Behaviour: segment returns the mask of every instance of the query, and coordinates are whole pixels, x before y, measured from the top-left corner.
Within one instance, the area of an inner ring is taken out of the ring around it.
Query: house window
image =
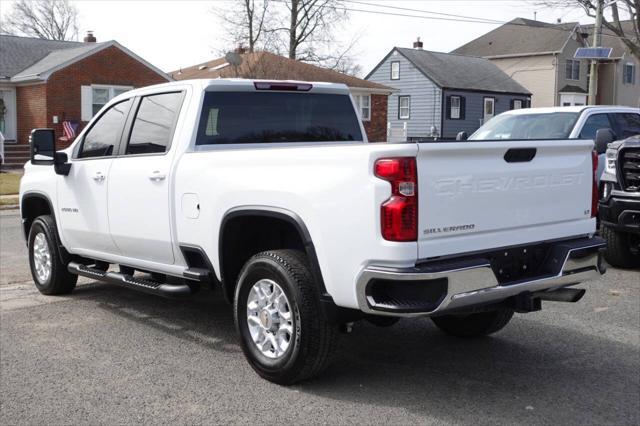
[[[410,117],[410,96],[399,96],[399,103],[398,118],[401,119],[409,119]]]
[[[452,119],[460,119],[460,104],[461,104],[459,96],[451,96],[450,117]]]
[[[371,121],[371,95],[355,95],[354,98],[360,114],[361,121]]]
[[[495,114],[495,99],[493,98],[485,97],[483,101],[484,106],[483,111],[484,109],[483,117],[485,121],[486,121],[492,118]]]
[[[523,104],[522,100],[516,99],[513,100],[513,105],[512,109],[522,109],[523,105]]]
[[[578,60],[567,59],[566,62],[566,67],[565,71],[567,80],[580,80],[580,61]]]
[[[82,86],[81,91],[82,117],[80,118],[84,121],[88,121],[106,104],[115,97],[134,88],[130,86],[91,85],[93,86]]]
[[[624,65],[623,72],[623,83],[626,84],[635,84],[635,65],[630,63],[628,63]]]
[[[391,62],[391,74],[390,79],[393,80],[399,80],[400,78],[400,62],[398,61],[393,61],[395,62]]]

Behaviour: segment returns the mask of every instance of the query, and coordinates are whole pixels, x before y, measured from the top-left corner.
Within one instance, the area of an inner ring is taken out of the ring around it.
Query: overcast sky
[[[211,9],[229,7],[229,2],[225,0],[193,1],[184,0],[164,1],[85,1],[74,1],[80,13],[80,38],[89,30],[93,30],[98,41],[116,40],[164,71],[171,71],[209,60],[234,47],[226,45],[220,22]],[[424,49],[447,52],[496,27],[495,24],[474,23],[415,18],[351,11],[348,21],[336,35],[346,43],[359,34],[359,40],[354,51],[364,74],[368,73],[393,46],[410,47],[418,35],[424,41]],[[412,15],[421,13],[381,7],[391,6],[505,21],[518,17],[533,19],[536,11],[538,20],[554,22],[560,17],[563,22],[576,21],[591,23],[592,19],[587,17],[581,9],[552,9],[539,6],[535,1],[511,0],[444,0],[385,1],[379,0],[361,0],[372,5],[351,3],[351,8]],[[0,13],[4,16],[11,6],[11,1],[1,0]]]

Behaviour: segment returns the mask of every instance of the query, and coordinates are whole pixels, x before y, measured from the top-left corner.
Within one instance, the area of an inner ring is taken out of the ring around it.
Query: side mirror
[[[71,163],[68,163],[68,155],[64,152],[55,152],[54,157],[54,169],[56,173],[60,175],[68,176],[71,168]]]
[[[53,165],[56,173],[62,175],[68,175],[72,164],[68,163],[68,157],[66,153],[62,152],[56,152],[55,147],[55,131],[52,129],[35,129],[31,131],[30,140],[30,144],[31,150],[30,155],[31,163],[35,165]]]
[[[607,145],[615,140],[615,135],[611,129],[607,128],[597,130],[595,140],[595,149],[598,154],[602,154],[606,152],[607,148]]]
[[[463,131],[462,131],[458,133],[456,137],[456,141],[466,141],[468,137],[468,136],[467,132]]]
[[[53,129],[35,129],[31,131],[30,140],[30,149],[31,147],[30,157],[31,163],[35,165],[50,165],[54,164],[55,146],[55,133]]]

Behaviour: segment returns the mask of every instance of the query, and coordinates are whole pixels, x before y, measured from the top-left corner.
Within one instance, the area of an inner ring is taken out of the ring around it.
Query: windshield
[[[527,140],[550,139],[564,139],[568,138],[579,114],[575,112],[558,112],[556,113],[520,114],[505,114],[496,116],[481,127],[469,137],[469,140],[495,140],[504,139]]]
[[[362,141],[359,119],[348,94],[326,94],[271,92],[208,92],[205,96],[201,117],[197,141],[197,145],[220,144],[272,143],[330,141]]]

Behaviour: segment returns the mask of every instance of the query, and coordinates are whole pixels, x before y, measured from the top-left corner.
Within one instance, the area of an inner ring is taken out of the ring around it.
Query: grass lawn
[[[11,205],[19,204],[18,203],[18,198],[17,196],[15,197],[10,197],[0,198],[0,206]]]
[[[15,173],[0,173],[0,195],[7,195],[18,194],[19,190],[19,185],[20,179],[22,175]]]

